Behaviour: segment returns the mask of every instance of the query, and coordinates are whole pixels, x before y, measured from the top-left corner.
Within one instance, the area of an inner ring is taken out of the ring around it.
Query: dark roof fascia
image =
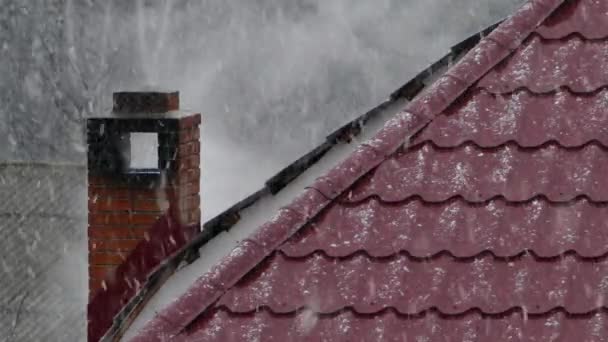
[[[448,53],[419,73],[412,79],[392,93],[388,100],[339,128],[327,136],[324,142],[283,169],[266,181],[263,188],[250,195],[208,221],[203,225],[203,229],[193,240],[172,256],[168,258],[149,276],[149,280],[140,291],[123,309],[116,317],[113,325],[101,341],[118,341],[146,303],[167,278],[184,263],[191,263],[199,257],[198,250],[215,237],[224,232],[228,231],[240,221],[242,211],[248,208],[263,198],[275,195],[306,171],[337,145],[351,142],[352,138],[357,137],[367,122],[380,115],[389,107],[399,100],[405,100],[410,101],[429,85],[426,81],[445,69],[479,43],[482,39],[496,28],[504,20],[500,20],[451,47]]]

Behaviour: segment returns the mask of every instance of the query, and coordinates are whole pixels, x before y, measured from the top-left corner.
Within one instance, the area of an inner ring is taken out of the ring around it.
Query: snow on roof
[[[608,155],[601,139],[606,123],[602,88],[608,83],[606,53],[608,26],[602,16],[608,11],[608,2],[587,0],[570,1],[531,0],[484,39],[448,72],[389,121],[372,139],[358,147],[348,158],[317,179],[312,185],[199,280],[184,294],[147,324],[134,341],[152,341],[170,337],[176,340],[231,340],[268,339],[287,340],[415,338],[440,339],[448,332],[456,340],[500,340],[512,337],[543,341],[551,338],[593,340],[606,335],[606,250],[605,195]]]

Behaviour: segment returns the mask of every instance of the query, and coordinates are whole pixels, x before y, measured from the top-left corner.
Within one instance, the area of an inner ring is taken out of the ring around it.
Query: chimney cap
[[[113,113],[122,114],[145,113],[164,113],[179,110],[179,91],[171,91],[146,89],[141,91],[121,91],[113,93]]]

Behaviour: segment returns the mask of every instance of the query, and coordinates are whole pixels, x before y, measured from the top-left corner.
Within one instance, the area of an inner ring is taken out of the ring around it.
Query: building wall
[[[86,234],[86,173],[84,167],[69,165],[51,165],[29,164],[12,165],[0,164],[0,244],[2,251],[0,261],[0,336],[8,341],[82,341],[86,335],[87,271],[87,251],[84,243]]]

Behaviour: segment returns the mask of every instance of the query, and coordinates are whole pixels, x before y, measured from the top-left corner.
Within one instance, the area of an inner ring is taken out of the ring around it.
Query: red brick
[[[193,141],[198,141],[200,138],[200,127],[196,126],[191,128],[186,128],[179,131],[179,143],[183,143]]]
[[[88,226],[88,237],[91,239],[113,239],[130,238],[134,238],[131,233],[129,228],[123,227],[115,226]]]
[[[116,268],[117,267],[112,265],[104,266],[97,266],[89,265],[89,278],[96,279],[105,279],[110,275],[113,273]]]
[[[160,212],[164,211],[168,206],[167,201],[158,199],[154,199],[150,200],[147,199],[137,200],[134,202],[133,211],[141,211]]]
[[[200,153],[200,143],[197,141],[190,141],[192,142],[183,143],[179,145],[178,150],[178,158],[182,158],[193,155],[199,155]]]
[[[88,229],[88,234],[89,238],[96,239],[140,239],[144,237],[146,229],[130,227],[126,226],[122,227],[118,226],[90,226]]]
[[[141,240],[137,239],[115,239],[109,240],[89,239],[89,252],[110,251],[121,251],[128,252],[133,250],[139,244]]]
[[[131,216],[131,223],[135,225],[151,225],[153,224],[159,219],[160,215],[156,214],[146,214],[136,213]]]
[[[186,212],[186,216],[187,224],[193,224],[200,223],[201,219],[201,214],[200,209],[195,209],[197,210],[189,210]]]
[[[165,200],[169,202],[170,206],[172,204],[175,204],[176,199],[179,198],[179,194],[178,189],[180,189],[176,186],[170,186],[172,187],[168,188],[167,189]]]
[[[200,174],[200,169],[196,168],[198,169],[191,170],[189,171],[188,176],[188,181],[191,182],[200,182],[200,178],[201,172]]]
[[[89,286],[90,290],[91,290],[95,288],[100,288],[101,286],[101,282],[104,280],[101,278],[96,278],[89,276]]]
[[[190,169],[197,169],[200,167],[201,163],[201,156],[198,154],[194,154],[190,156],[185,158],[184,157],[185,161],[184,164],[188,166],[187,168]]]
[[[178,169],[181,173],[185,170],[192,169],[198,169],[200,166],[200,155],[190,155],[179,159],[178,164]]]
[[[190,210],[199,208],[200,206],[200,196],[196,195],[189,195],[191,196],[184,197],[182,200],[182,210],[186,210],[190,211]]]
[[[179,120],[179,128],[181,129],[193,127],[197,126],[201,124],[201,115],[197,113]]]
[[[96,252],[89,254],[89,265],[120,265],[125,261],[126,257],[126,253],[112,252]]]
[[[183,143],[191,141],[192,132],[191,134],[192,129],[190,128],[187,128],[180,130],[178,134],[178,141],[179,143]]]
[[[199,128],[198,126],[194,128],[192,132],[192,140],[195,141],[199,142],[200,145],[200,126]]]
[[[88,218],[89,225],[127,225],[130,221],[130,217],[129,213],[89,213],[89,220]]]
[[[89,278],[89,298],[92,298],[102,287],[102,283],[104,280],[105,279],[93,278]]]
[[[132,197],[137,200],[138,199],[156,199],[165,195],[165,190],[161,189],[138,189],[138,190],[132,192]]]
[[[180,195],[183,196],[194,195],[198,195],[200,192],[200,182],[193,182],[191,183],[184,183],[180,185]]]
[[[189,160],[186,158],[182,158],[184,159],[180,160],[176,163],[177,167],[178,172],[182,172],[191,168],[190,165]]]
[[[200,169],[200,162],[201,160],[200,155],[193,155],[189,157],[187,157],[190,167],[193,168]]]
[[[88,188],[89,199],[95,196],[102,197],[109,197],[118,199],[122,199],[129,198],[130,191],[126,188],[112,188],[107,187],[103,188]]]
[[[199,167],[194,169],[184,170],[180,172],[179,171],[178,177],[180,186],[185,183],[189,183],[200,182],[200,171]]]
[[[134,226],[130,228],[136,238],[142,240],[147,238],[148,234],[149,227],[147,226]]]
[[[96,198],[89,198],[88,205],[89,211],[93,212],[104,211],[129,211],[132,207],[130,200],[126,199],[117,199],[110,197],[98,197]]]
[[[178,146],[178,158],[182,158],[182,157],[190,154],[190,149],[191,143],[189,142],[185,143],[183,143]]]
[[[142,213],[130,213],[126,212],[124,213],[93,213],[89,214],[89,225],[93,226],[104,225],[126,225],[133,224],[140,225],[153,224],[157,221],[159,217],[159,213],[150,214]]]

